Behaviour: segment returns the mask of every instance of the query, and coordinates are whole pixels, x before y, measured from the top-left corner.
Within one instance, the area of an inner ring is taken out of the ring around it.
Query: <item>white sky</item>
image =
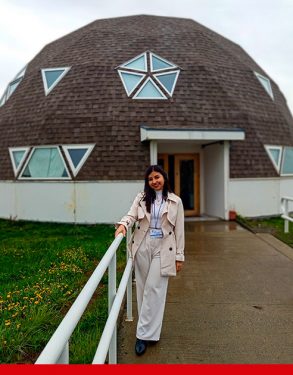
[[[0,0],[0,97],[8,83],[46,44],[97,19],[139,14],[147,14],[190,18],[200,23],[239,44],[267,73],[277,84],[287,99],[288,104],[293,114],[293,0],[107,0]]]

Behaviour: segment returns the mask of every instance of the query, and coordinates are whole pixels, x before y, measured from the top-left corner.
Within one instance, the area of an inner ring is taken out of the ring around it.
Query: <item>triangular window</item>
[[[177,66],[167,60],[160,57],[159,56],[152,53],[150,53],[150,61],[151,71],[153,72],[160,71],[166,69],[177,68]]]
[[[133,99],[168,99],[150,77],[145,81],[145,82],[134,96]]]
[[[88,144],[86,145],[63,145],[62,147],[72,171],[74,176],[76,176],[79,171],[84,164],[94,147],[93,143],[89,145]]]
[[[178,69],[177,71],[164,73],[154,74],[154,76],[160,83],[168,93],[172,97],[175,87],[180,71]]]
[[[145,74],[129,72],[118,70],[118,71],[126,92],[129,97],[131,94],[144,78],[145,76]]]
[[[4,105],[5,103],[13,93],[22,80],[25,74],[26,70],[26,65],[15,77],[8,85],[6,88],[4,93],[0,101],[0,106]]]
[[[61,80],[67,73],[70,69],[70,67],[64,67],[60,68],[44,69],[41,70],[44,87],[45,93],[47,96],[52,90]]]
[[[147,70],[147,64],[146,53],[144,53],[134,58],[120,66],[120,67],[124,68],[133,69],[139,71],[146,72]]]
[[[278,173],[280,172],[281,161],[282,157],[282,147],[280,146],[270,146],[266,145],[265,148],[274,166]]]
[[[263,87],[270,96],[273,100],[274,99],[273,92],[271,87],[270,80],[267,78],[256,72],[254,72],[259,81]]]
[[[29,158],[24,166],[21,174],[20,179],[71,179],[67,168],[60,151],[59,147],[55,146],[49,147],[45,146],[43,147],[35,147]]]
[[[18,173],[30,149],[29,147],[23,147],[21,148],[9,148],[9,151],[12,164],[15,176],[17,176]]]
[[[284,175],[293,175],[293,147],[284,147],[284,152],[282,166],[281,174]]]

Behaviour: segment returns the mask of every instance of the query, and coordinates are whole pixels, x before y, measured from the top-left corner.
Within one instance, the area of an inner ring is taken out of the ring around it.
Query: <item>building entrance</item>
[[[168,174],[170,182],[171,188],[177,195],[181,197],[184,206],[185,216],[199,216],[200,212],[200,195],[199,188],[200,184],[199,177],[200,179],[199,166],[199,154],[158,154],[158,163]]]

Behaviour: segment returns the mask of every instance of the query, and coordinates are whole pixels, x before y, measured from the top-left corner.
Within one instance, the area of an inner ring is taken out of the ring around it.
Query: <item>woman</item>
[[[181,270],[184,259],[184,212],[181,199],[170,191],[169,182],[166,172],[160,167],[156,165],[152,165],[146,170],[144,192],[137,195],[129,211],[116,226],[115,236],[121,233],[125,236],[128,229],[137,221],[137,225],[131,238],[129,246],[134,263],[136,284],[138,315],[135,350],[137,355],[142,355],[146,350],[148,344],[158,342],[160,338],[169,276],[174,276]]]

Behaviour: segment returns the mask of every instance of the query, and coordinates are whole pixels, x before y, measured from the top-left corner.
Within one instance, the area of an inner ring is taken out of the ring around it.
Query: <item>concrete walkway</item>
[[[139,364],[153,363],[158,364],[243,363],[293,363],[293,250],[268,234],[255,235],[232,222],[186,222],[186,261],[184,269],[177,277],[170,279],[167,301],[160,343],[148,348],[143,357],[136,357],[134,350],[136,322],[136,305],[133,306],[135,318],[134,322],[121,322],[118,332],[118,363]]]

